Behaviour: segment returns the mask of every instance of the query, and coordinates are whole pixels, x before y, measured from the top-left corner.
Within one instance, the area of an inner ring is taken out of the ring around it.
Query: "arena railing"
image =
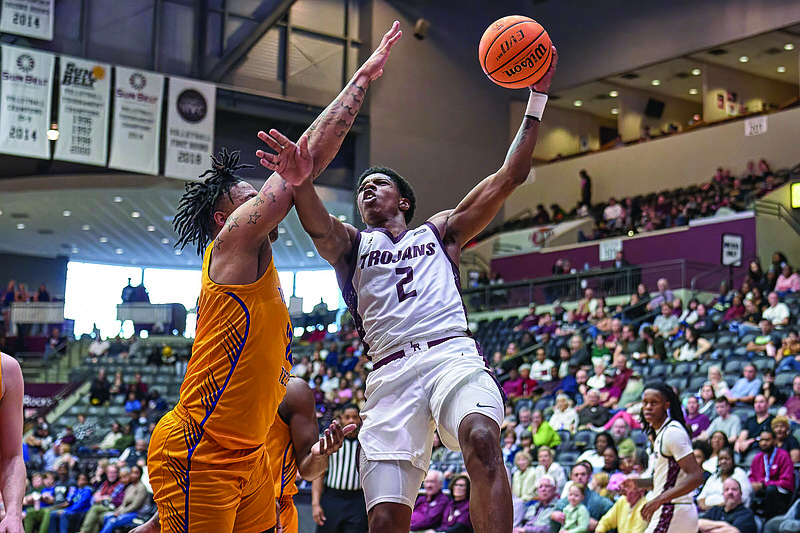
[[[655,290],[658,279],[665,278],[672,289],[689,288],[693,278],[702,273],[716,269],[717,265],[683,259],[630,266],[618,269],[612,268],[581,270],[573,273],[471,288],[463,290],[463,300],[471,312],[525,307],[533,303],[539,305],[552,303],[557,300],[562,301],[573,301],[581,299],[586,288],[592,288],[596,297],[627,295],[634,293],[640,283],[645,283],[650,289]]]

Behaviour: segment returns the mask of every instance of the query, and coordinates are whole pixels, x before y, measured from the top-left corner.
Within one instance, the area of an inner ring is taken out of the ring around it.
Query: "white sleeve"
[[[672,425],[666,429],[662,441],[662,446],[664,454],[673,458],[678,461],[693,453],[691,441],[688,434],[684,429]]]

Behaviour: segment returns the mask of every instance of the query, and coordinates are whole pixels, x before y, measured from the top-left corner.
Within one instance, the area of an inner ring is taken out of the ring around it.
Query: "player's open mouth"
[[[377,199],[377,197],[374,193],[370,191],[366,191],[363,196],[363,200],[362,200],[366,205],[366,203],[370,203],[375,200]]]

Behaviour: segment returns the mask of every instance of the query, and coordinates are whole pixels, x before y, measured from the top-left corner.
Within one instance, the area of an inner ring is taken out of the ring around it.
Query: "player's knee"
[[[482,416],[467,417],[460,428],[461,446],[467,464],[478,462],[488,469],[496,469],[499,450],[499,437],[498,430],[494,422]]]
[[[385,505],[378,505],[371,509],[368,516],[369,530],[372,531],[379,531],[382,533],[401,533],[403,529],[398,527],[399,520],[393,511]]]

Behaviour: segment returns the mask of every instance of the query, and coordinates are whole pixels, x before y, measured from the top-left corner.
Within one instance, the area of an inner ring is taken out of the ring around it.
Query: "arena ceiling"
[[[110,174],[109,175],[36,177],[0,180],[0,252],[44,257],[67,256],[71,260],[120,265],[167,268],[198,268],[201,262],[194,250],[187,247],[182,252],[174,248],[176,236],[172,229],[172,219],[183,189],[183,182],[160,177]],[[302,270],[328,268],[327,263],[319,257],[293,210],[279,228],[280,236],[274,252],[276,266],[280,269]],[[353,203],[347,200],[350,192],[326,189],[321,192],[326,205],[331,212],[352,221]],[[262,183],[252,183],[258,188]]]

